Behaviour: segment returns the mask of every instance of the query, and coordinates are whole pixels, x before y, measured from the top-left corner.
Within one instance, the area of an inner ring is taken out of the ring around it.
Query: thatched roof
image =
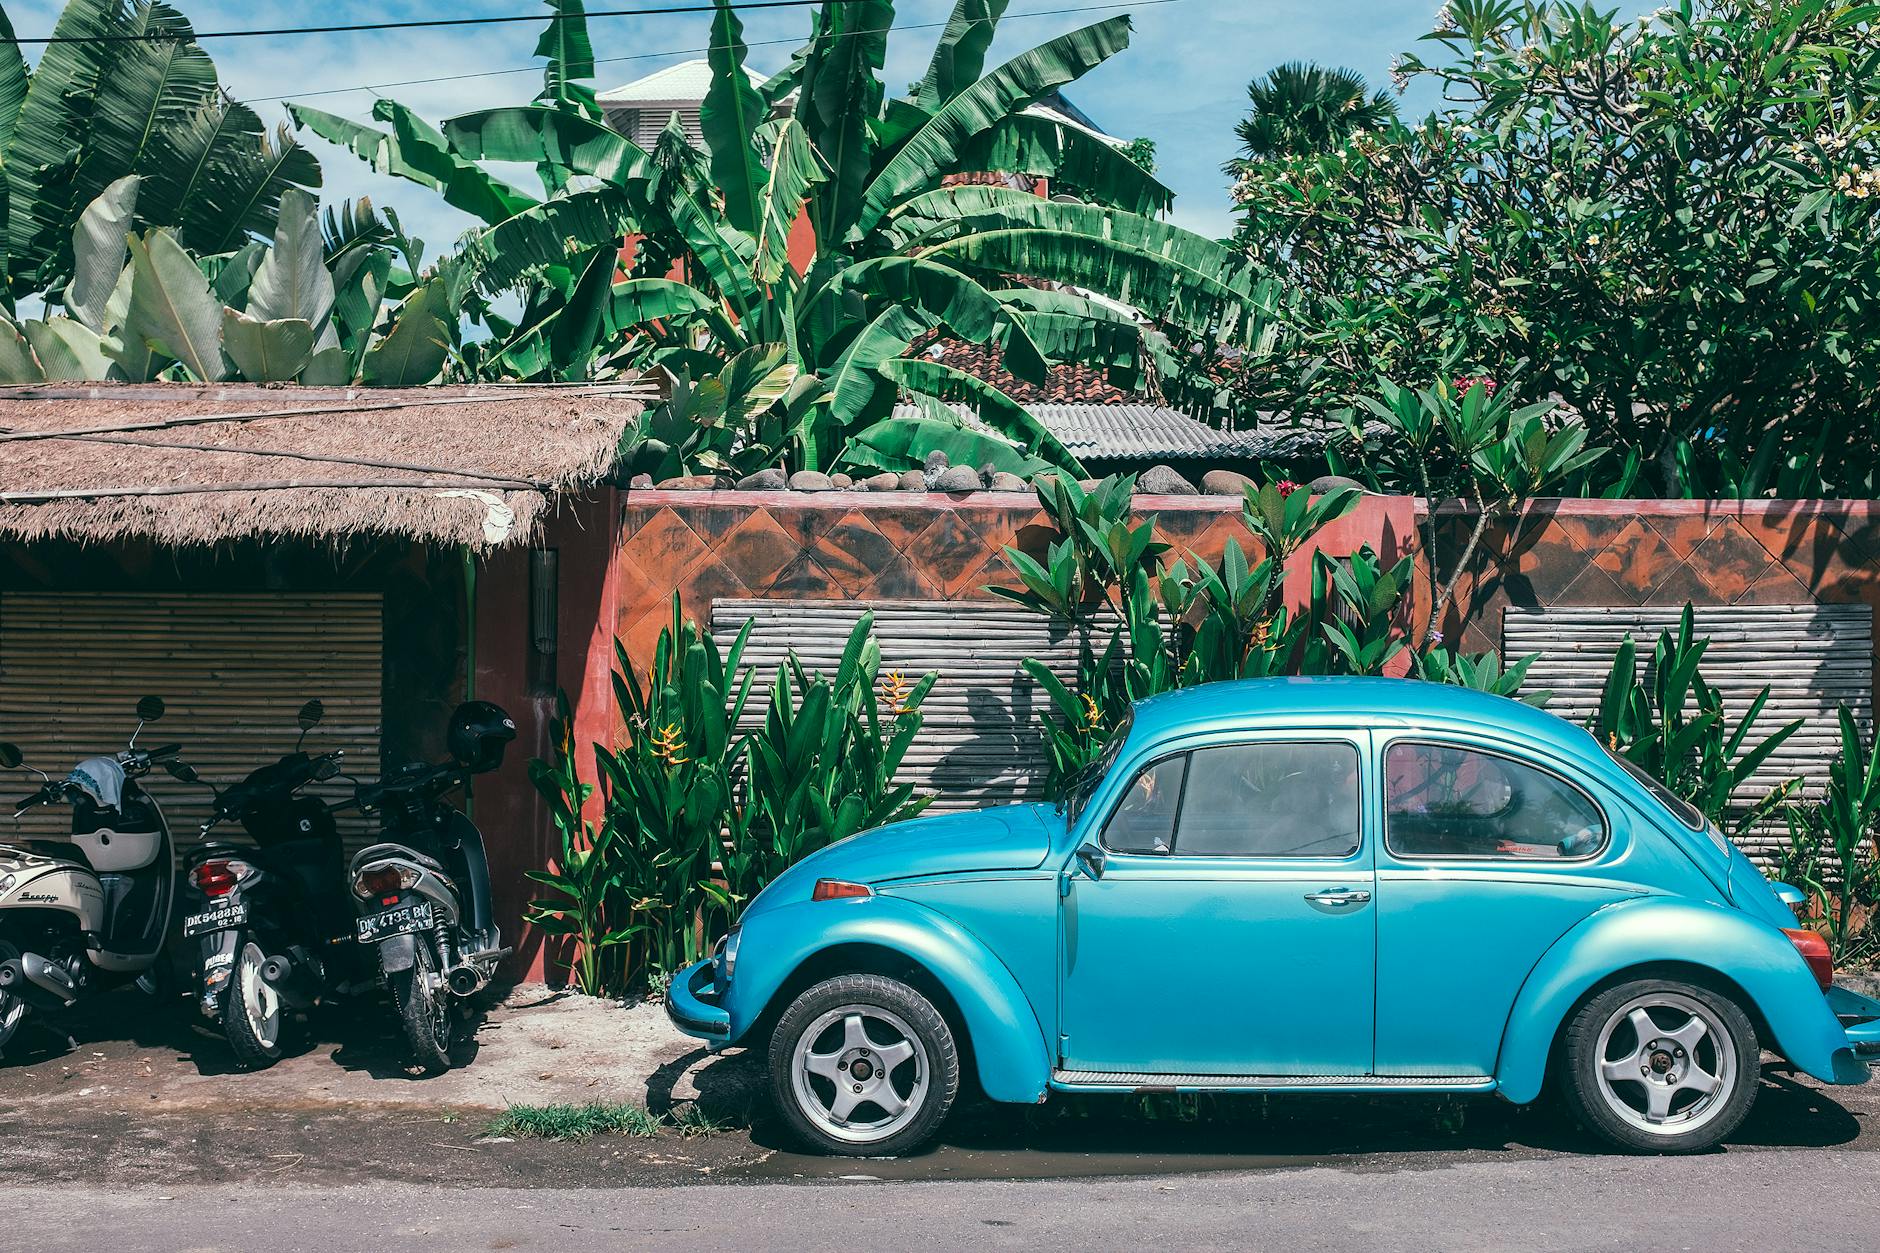
[[[621,435],[654,393],[645,382],[615,384],[384,389],[155,384],[56,384],[0,388],[0,537],[104,542],[134,538],[186,546],[247,537],[314,538],[381,536],[488,547],[527,540],[555,492],[594,484],[610,472]]]

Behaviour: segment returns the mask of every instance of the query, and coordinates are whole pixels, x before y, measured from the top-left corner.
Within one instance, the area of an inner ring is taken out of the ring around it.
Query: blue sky
[[[1233,126],[1244,112],[1247,80],[1284,60],[1305,59],[1348,66],[1384,88],[1392,55],[1410,47],[1430,26],[1437,0],[1188,0],[1023,18],[1026,11],[1067,8],[1090,0],[1012,0],[988,63],[997,64],[1055,35],[1121,11],[1135,16],[1133,46],[1068,89],[1071,97],[1104,128],[1124,138],[1143,134],[1157,141],[1160,176],[1177,191],[1175,221],[1208,234],[1224,233],[1232,223],[1225,181],[1218,168],[1233,153]],[[533,66],[536,24],[465,29],[208,41],[226,87],[273,120],[285,117],[280,105],[264,97],[292,97],[347,116],[366,118],[374,95],[368,84],[436,119],[479,108],[527,101],[539,88],[538,71],[444,83],[383,86],[402,80]],[[449,5],[392,0],[332,0],[316,5],[286,0],[173,0],[201,30],[530,12],[533,0],[457,0]],[[600,88],[611,87],[702,53],[710,21],[704,13],[633,19],[596,19],[591,25]],[[408,228],[428,240],[435,254],[473,223],[418,186],[374,175],[352,155],[303,135],[322,157],[329,197],[366,195],[398,209]],[[896,91],[923,73],[938,30],[899,28],[944,21],[953,0],[900,0],[886,70]],[[754,66],[766,71],[779,67],[808,30],[809,10],[752,11],[744,20]],[[20,36],[48,34],[63,2],[10,0],[4,5]],[[588,8],[629,7],[653,0],[590,0]],[[532,173],[521,170],[518,184],[531,188]]]

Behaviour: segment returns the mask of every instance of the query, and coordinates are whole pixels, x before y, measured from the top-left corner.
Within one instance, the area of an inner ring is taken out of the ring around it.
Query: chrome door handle
[[[1339,887],[1325,889],[1303,896],[1306,901],[1317,904],[1340,905],[1369,903],[1372,895],[1368,890],[1357,890]]]

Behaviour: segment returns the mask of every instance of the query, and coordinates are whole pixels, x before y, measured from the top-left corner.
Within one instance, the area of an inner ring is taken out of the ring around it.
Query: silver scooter
[[[183,772],[177,744],[146,750],[136,748],[138,733],[165,712],[161,699],[148,695],[137,704],[138,723],[125,751],[83,759],[61,780],[35,770],[43,782],[39,790],[15,802],[15,819],[40,805],[66,804],[71,807],[70,832],[65,839],[0,843],[0,1056],[32,1010],[54,1011],[74,1005],[79,999],[133,980],[154,991],[153,975],[166,939],[175,894],[176,856],[170,829],[160,805],[138,782],[154,768]],[[22,751],[12,743],[0,743],[0,768],[23,768]]]

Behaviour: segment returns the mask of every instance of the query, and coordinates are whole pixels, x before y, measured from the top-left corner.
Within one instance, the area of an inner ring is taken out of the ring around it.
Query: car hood
[[[1033,869],[1044,863],[1054,834],[1063,831],[1065,817],[1050,805],[1024,804],[916,819],[863,832],[831,845],[798,863],[768,887],[759,901],[806,898],[816,879],[831,878],[869,884],[914,877]]]

